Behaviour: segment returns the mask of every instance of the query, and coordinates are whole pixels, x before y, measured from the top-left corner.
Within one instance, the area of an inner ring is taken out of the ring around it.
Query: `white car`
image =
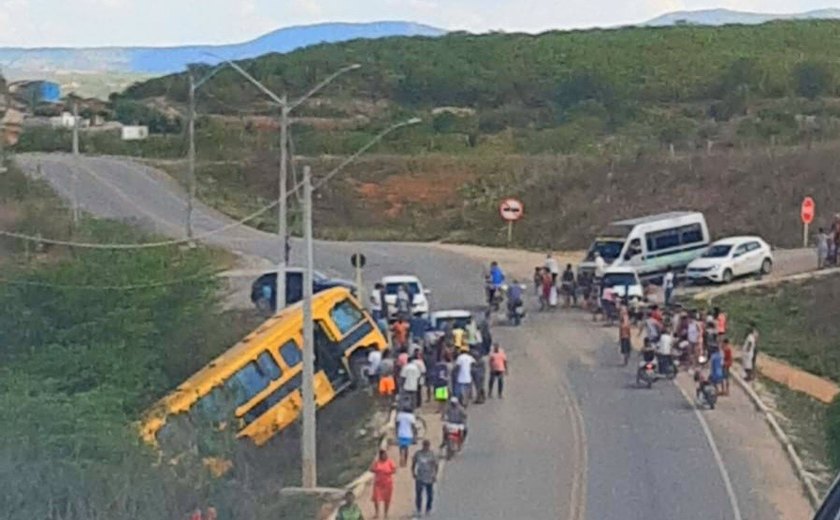
[[[753,274],[768,274],[772,271],[773,259],[771,248],[764,240],[756,236],[739,236],[722,239],[712,243],[700,257],[692,261],[686,268],[686,275],[689,280],[698,281],[709,281],[719,283],[729,283],[736,277]]]
[[[448,325],[451,325],[453,329],[466,329],[469,322],[473,320],[471,311],[460,309],[454,310],[442,310],[432,312],[429,317],[430,329],[426,334],[426,342],[430,345],[436,342],[444,333]]]
[[[605,271],[602,281],[603,287],[610,287],[618,297],[631,299],[636,297],[640,300],[644,300],[644,289],[638,275],[637,271],[631,267],[608,267]]]
[[[383,277],[381,281],[385,294],[384,298],[387,309],[388,318],[395,318],[397,311],[396,305],[397,299],[397,292],[401,286],[405,286],[412,298],[411,307],[411,315],[428,316],[429,312],[429,290],[425,289],[421,281],[415,275],[396,275]]]

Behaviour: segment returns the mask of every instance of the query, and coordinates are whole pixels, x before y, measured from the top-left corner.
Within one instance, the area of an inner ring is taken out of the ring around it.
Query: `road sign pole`
[[[510,245],[512,241],[513,233],[513,221],[509,219],[508,224],[507,237],[507,241],[508,245]]]
[[[809,224],[806,222],[803,227],[803,248],[807,248],[809,244],[808,238],[809,234]]]
[[[363,283],[362,270],[362,266],[361,262],[356,262],[355,271],[355,281],[357,288],[359,301],[364,307],[366,303],[365,298],[365,289]]]

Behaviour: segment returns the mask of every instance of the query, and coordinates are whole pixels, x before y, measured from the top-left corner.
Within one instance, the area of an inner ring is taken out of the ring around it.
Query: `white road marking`
[[[692,407],[696,417],[700,423],[709,445],[712,451],[727,493],[733,512],[733,520],[743,520],[736,495],[722,457],[714,439],[713,435],[704,416],[697,407],[695,402],[687,392],[673,380],[674,385],[678,388],[686,400]]]

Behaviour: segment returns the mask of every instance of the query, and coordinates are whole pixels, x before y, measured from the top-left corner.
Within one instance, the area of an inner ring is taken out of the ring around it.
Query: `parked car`
[[[397,295],[398,291],[401,286],[406,286],[411,298],[411,311],[412,315],[428,316],[429,312],[429,302],[428,298],[430,291],[424,287],[419,278],[413,275],[396,275],[383,277],[381,282],[384,287],[385,295],[384,297],[387,308],[388,319],[396,318],[397,310]]]
[[[645,297],[642,283],[635,269],[631,267],[610,267],[606,269],[602,282],[603,288],[610,287],[619,298],[629,298],[627,299],[637,298],[642,301]]]
[[[251,293],[251,300],[257,308],[265,312],[271,312],[276,311],[276,296],[275,291],[277,280],[277,272],[269,272],[262,275],[252,284]],[[290,305],[303,300],[303,280],[304,268],[291,267],[286,269],[286,304]],[[349,289],[353,295],[357,296],[357,289],[355,284],[346,280],[330,278],[316,270],[313,274],[313,294],[335,287],[341,287]],[[266,298],[267,293],[271,296]]]
[[[718,283],[729,283],[736,277],[754,274],[768,274],[772,271],[773,263],[773,256],[771,248],[764,240],[756,236],[739,236],[722,239],[712,243],[700,257],[692,261],[686,268],[686,277],[692,281],[708,281]]]

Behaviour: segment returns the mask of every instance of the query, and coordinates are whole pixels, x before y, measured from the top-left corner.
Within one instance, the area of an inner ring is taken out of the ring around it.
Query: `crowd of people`
[[[665,371],[676,361],[681,368],[694,372],[698,388],[707,382],[713,384],[718,395],[728,395],[734,358],[733,346],[728,334],[727,314],[718,307],[708,310],[674,308],[669,305],[662,309],[655,305],[646,312],[637,332],[644,338],[643,353],[648,360],[655,356],[660,371]],[[755,378],[755,369],[758,352],[758,331],[755,324],[751,324],[743,343],[741,358],[746,381]],[[626,364],[630,350],[631,317],[626,305],[620,305],[619,343],[620,349]]]
[[[395,435],[400,457],[394,463],[383,449],[369,470],[374,474],[373,500],[377,517],[381,514],[388,517],[394,485],[393,477],[399,469],[409,466],[415,481],[416,507],[418,515],[431,512],[434,498],[434,486],[437,474],[437,455],[429,438],[433,432],[424,431],[424,440],[419,438],[421,426],[426,426],[416,412],[425,404],[441,415],[444,426],[440,442],[445,439],[447,425],[462,426],[463,438],[467,435],[467,406],[481,404],[494,395],[500,399],[504,397],[504,384],[508,366],[506,353],[497,342],[493,342],[488,319],[481,321],[471,318],[462,327],[451,321],[440,330],[433,330],[425,317],[398,310],[396,318],[389,325],[380,287],[375,287],[371,294],[373,314],[382,329],[390,334],[392,347],[382,352],[373,349],[369,354],[366,370],[370,387],[389,406],[395,403]],[[354,497],[348,495],[336,518],[342,520],[363,518]],[[420,448],[411,455],[410,450],[420,442]]]

